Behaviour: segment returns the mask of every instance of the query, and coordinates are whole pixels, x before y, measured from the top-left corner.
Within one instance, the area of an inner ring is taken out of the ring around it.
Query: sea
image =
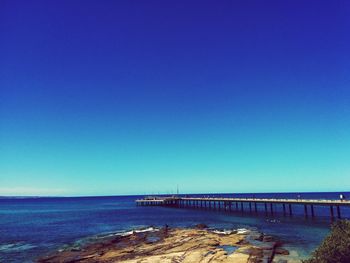
[[[95,237],[150,227],[162,227],[166,224],[171,227],[191,227],[200,223],[207,224],[211,229],[230,230],[242,228],[258,230],[266,234],[271,235],[282,241],[285,247],[298,253],[300,257],[307,258],[329,232],[332,221],[329,215],[329,207],[315,207],[315,217],[304,217],[303,207],[293,206],[293,216],[284,216],[280,206],[276,206],[274,215],[265,213],[263,207],[257,207],[262,212],[252,213],[245,207],[245,212],[237,211],[214,211],[189,208],[151,207],[136,206],[135,200],[144,196],[101,196],[97,197],[0,197],[0,262],[34,262],[37,258],[54,250],[80,242]],[[293,193],[213,194],[187,195],[192,196],[234,197],[245,198],[296,198],[299,194],[301,199],[339,199],[340,193],[350,197],[350,192],[321,192],[316,193]],[[350,208],[341,208],[341,214],[343,218],[350,218]]]

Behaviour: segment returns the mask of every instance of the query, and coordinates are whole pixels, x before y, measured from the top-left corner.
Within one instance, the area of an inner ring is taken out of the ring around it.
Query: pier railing
[[[270,198],[272,199],[264,198],[245,198],[201,197],[186,197],[173,196],[169,197],[157,197],[140,199],[136,200],[136,204],[142,206],[167,206],[184,207],[205,208],[230,211],[234,210],[243,212],[245,210],[243,204],[249,204],[249,211],[258,212],[258,204],[263,204],[264,213],[274,213],[274,205],[282,205],[283,214],[293,215],[293,205],[300,205],[304,206],[304,215],[308,217],[309,213],[313,218],[315,215],[315,206],[325,206],[329,207],[330,215],[334,219],[336,211],[336,217],[341,218],[341,207],[350,206],[350,201],[346,200],[308,199],[282,199]]]

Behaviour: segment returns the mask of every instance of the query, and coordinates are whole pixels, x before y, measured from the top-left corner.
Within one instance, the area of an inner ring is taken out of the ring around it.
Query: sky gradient
[[[178,184],[181,193],[236,192],[327,191],[350,190],[350,3],[346,1],[39,1],[2,0],[0,7],[0,195],[102,195],[164,193],[174,193]]]

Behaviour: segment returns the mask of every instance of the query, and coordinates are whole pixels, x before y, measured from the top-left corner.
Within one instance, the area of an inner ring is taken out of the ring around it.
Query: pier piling
[[[304,205],[304,214],[306,218],[308,215],[307,205]]]
[[[333,206],[330,206],[331,219],[332,218],[334,218],[334,215]]]
[[[181,197],[177,196],[167,197],[157,197],[144,197],[146,198],[136,200],[136,205],[141,206],[156,206],[181,207],[185,207],[198,209],[202,208],[207,209],[221,210],[228,211],[232,211],[232,206],[235,202],[235,211],[239,211],[244,212],[244,206],[249,206],[249,212],[253,212],[253,210],[257,213],[259,204],[265,207],[265,214],[269,213],[273,214],[279,210],[280,205],[282,205],[283,215],[290,214],[288,215],[293,216],[292,205],[304,206],[304,213],[305,217],[311,216],[315,218],[315,206],[323,206],[329,207],[331,218],[337,217],[339,220],[341,217],[341,207],[350,207],[350,200],[321,200],[299,199],[268,199],[264,198],[260,199],[256,198],[238,198],[216,197]],[[336,209],[336,216],[334,212],[334,205]],[[310,213],[308,210],[308,206],[310,206]],[[269,209],[267,208],[269,203]],[[286,206],[286,205],[288,205],[288,210]],[[253,206],[254,203],[254,210]]]
[[[341,217],[340,208],[341,207],[337,206],[337,216],[340,220]]]

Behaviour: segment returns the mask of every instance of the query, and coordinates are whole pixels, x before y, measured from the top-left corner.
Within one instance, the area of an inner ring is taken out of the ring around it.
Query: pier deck
[[[251,198],[233,198],[211,197],[185,197],[174,196],[170,197],[148,197],[136,200],[136,204],[142,206],[163,206],[186,207],[205,208],[223,210],[239,210],[244,211],[244,207],[243,204],[249,204],[249,211],[253,211],[258,212],[258,208],[257,204],[264,204],[265,212],[274,213],[274,206],[277,204],[282,205],[283,213],[293,215],[293,210],[292,205],[300,205],[304,206],[304,212],[305,216],[311,215],[313,218],[315,215],[314,206],[325,206],[329,207],[330,214],[332,218],[335,217],[335,213],[338,218],[341,218],[341,207],[350,206],[350,201],[346,200],[337,200],[315,199],[316,200],[308,199],[273,199]]]

